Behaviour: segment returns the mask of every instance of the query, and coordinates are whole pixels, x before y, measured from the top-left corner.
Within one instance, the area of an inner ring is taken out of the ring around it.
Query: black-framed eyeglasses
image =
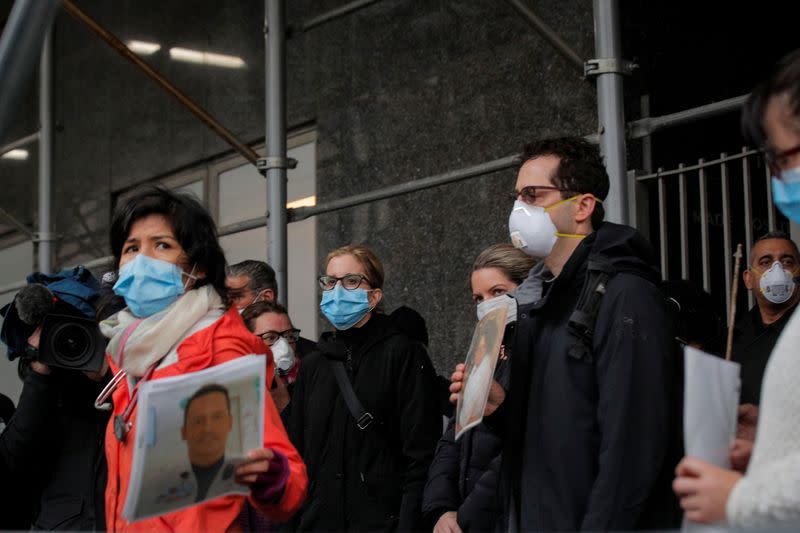
[[[514,190],[511,196],[513,200],[519,199],[525,203],[530,204],[534,204],[538,196],[538,191],[551,191],[569,192],[565,189],[554,186],[526,186],[519,190]]]
[[[769,169],[772,175],[781,180],[781,170],[788,165],[792,157],[800,153],[800,143],[799,145],[784,151],[777,152],[769,147],[764,149],[764,151]]]
[[[367,282],[369,285],[369,281],[367,277],[361,274],[346,274],[345,276],[339,277],[323,275],[318,278],[320,288],[326,291],[332,290],[340,280],[344,289],[349,290],[354,290],[360,286],[362,280]]]
[[[287,330],[279,332],[277,331],[270,330],[256,335],[260,337],[267,345],[271,346],[282,337],[291,343],[295,343],[299,340],[301,329],[292,328]]]

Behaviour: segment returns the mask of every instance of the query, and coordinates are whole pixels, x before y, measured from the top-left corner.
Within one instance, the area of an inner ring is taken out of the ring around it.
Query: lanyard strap
[[[106,386],[105,386],[96,399],[94,405],[96,409],[101,410],[108,411],[112,409],[112,404],[108,400],[113,393],[127,374],[122,368],[122,357],[124,349],[129,337],[136,328],[144,319],[138,319],[126,328],[121,337],[119,347],[120,358],[119,359],[119,366],[120,368]]]

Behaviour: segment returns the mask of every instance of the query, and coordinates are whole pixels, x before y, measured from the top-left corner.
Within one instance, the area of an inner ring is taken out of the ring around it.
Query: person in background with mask
[[[455,421],[451,419],[444,435],[440,440],[429,472],[423,500],[423,514],[435,533],[457,533],[461,531],[491,531],[496,518],[496,507],[497,469],[489,466],[501,453],[502,441],[492,431],[482,424],[471,429],[455,442]],[[481,320],[491,310],[505,305],[508,310],[507,326],[500,357],[494,372],[494,379],[507,390],[509,382],[510,350],[506,347],[513,337],[516,320],[516,301],[511,296],[518,285],[522,283],[535,263],[534,259],[512,245],[503,243],[490,246],[478,255],[473,265],[470,279],[473,301],[477,309],[477,319]]]
[[[274,269],[264,261],[246,260],[227,267],[226,272],[227,277],[225,283],[231,304],[237,307],[242,314],[249,305],[260,302],[277,302],[278,290]],[[295,343],[294,350],[297,355],[302,358],[314,351],[317,344],[313,341],[299,336]]]
[[[519,305],[515,340],[511,345],[511,380],[508,398],[500,384],[492,383],[484,422],[503,435],[504,445],[499,484],[505,522],[503,529],[526,531],[589,530],[631,530],[650,525],[646,511],[665,461],[670,410],[671,366],[671,340],[655,254],[647,241],[631,227],[605,222],[602,202],[609,191],[609,180],[597,147],[580,138],[558,138],[533,142],[525,148],[516,184],[516,199],[508,224],[513,243],[533,257],[541,259],[514,294]],[[456,399],[463,385],[463,364],[453,373],[452,400]]]
[[[673,487],[689,520],[703,523],[726,522],[730,528],[760,530],[779,528],[796,529],[800,521],[800,438],[800,407],[796,390],[800,379],[800,361],[797,350],[800,340],[800,315],[794,314],[785,326],[767,362],[761,389],[758,429],[750,458],[744,473],[720,468],[695,458],[685,457],[678,467]],[[794,223],[800,223],[800,48],[782,59],[772,75],[752,92],[744,106],[742,120],[744,134],[748,142],[763,148],[772,174],[772,195],[778,209]]]
[[[278,290],[276,276],[273,268],[265,262],[254,260],[245,260],[233,265],[229,265],[226,270],[226,279],[225,284],[228,291],[228,297],[232,305],[241,310],[251,304],[261,301],[273,301],[277,300]]]
[[[230,361],[244,355],[268,353],[262,342],[247,331],[236,308],[227,306],[224,256],[216,237],[216,229],[210,216],[194,197],[157,188],[140,191],[119,207],[111,223],[111,248],[118,271],[113,290],[128,306],[100,323],[101,331],[108,337],[107,358],[115,376],[124,377],[113,390],[113,412],[106,431],[105,448],[108,461],[108,483],[106,489],[106,525],[109,531],[225,531],[237,528],[255,515],[278,521],[287,521],[303,502],[307,485],[306,470],[301,458],[289,441],[271,397],[265,397],[263,447],[248,451],[245,462],[234,470],[235,482],[251,487],[249,496],[228,495],[168,514],[131,523],[121,517],[130,477],[137,430],[137,383],[194,372]],[[272,360],[268,357],[267,386],[271,385],[273,370]]]
[[[771,353],[785,326],[791,318],[800,300],[800,290],[796,290],[796,280],[800,272],[800,253],[796,244],[784,232],[771,232],[757,239],[750,250],[750,266],[743,274],[745,286],[754,294],[756,304],[748,313],[741,316],[736,324],[731,359],[741,364],[741,388],[738,436],[751,441],[755,438],[759,402],[764,372]]]
[[[271,350],[275,366],[275,379],[271,393],[276,406],[284,423],[288,423],[290,410],[289,406],[295,383],[299,373],[301,361],[297,355],[297,343],[299,338],[300,330],[294,327],[285,307],[276,302],[268,301],[260,301],[246,307],[242,315],[243,320],[248,329],[262,340]]]
[[[427,472],[442,428],[434,372],[424,347],[396,328],[392,319],[378,310],[383,297],[384,269],[375,252],[363,245],[351,245],[334,250],[325,258],[325,274],[318,279],[322,294],[320,309],[335,329],[322,335],[316,352],[303,360],[292,400],[290,436],[307,463],[311,486],[307,502],[294,525],[296,531],[421,531],[421,500]],[[353,407],[353,396],[362,408]]]

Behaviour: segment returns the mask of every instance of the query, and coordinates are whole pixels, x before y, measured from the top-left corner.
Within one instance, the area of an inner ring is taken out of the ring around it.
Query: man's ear
[[[258,293],[257,298],[258,299],[259,298],[264,301],[275,301],[275,291],[272,289],[263,289]]]
[[[584,194],[575,202],[577,205],[574,217],[576,223],[583,223],[587,221],[590,221],[596,206],[597,200],[592,194]]]
[[[185,425],[181,427],[181,434],[182,440],[186,441],[186,430]]]
[[[752,272],[750,268],[748,268],[742,273],[744,283],[747,289],[751,291],[754,289],[755,281],[755,276]]]

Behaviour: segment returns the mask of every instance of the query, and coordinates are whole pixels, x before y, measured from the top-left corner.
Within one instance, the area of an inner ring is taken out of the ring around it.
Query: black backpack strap
[[[592,342],[595,326],[603,295],[605,294],[608,281],[616,273],[614,267],[603,257],[589,258],[587,268],[586,279],[579,297],[577,305],[570,317],[568,327],[570,333],[577,338],[575,343],[569,350],[569,355],[574,358],[579,359],[593,360],[592,351]]]
[[[357,426],[360,430],[364,430],[371,425],[374,420],[373,415],[365,410],[363,406],[357,397],[348,376],[343,362],[331,360],[330,362],[333,367],[335,377],[340,391],[350,413],[355,420]]]

